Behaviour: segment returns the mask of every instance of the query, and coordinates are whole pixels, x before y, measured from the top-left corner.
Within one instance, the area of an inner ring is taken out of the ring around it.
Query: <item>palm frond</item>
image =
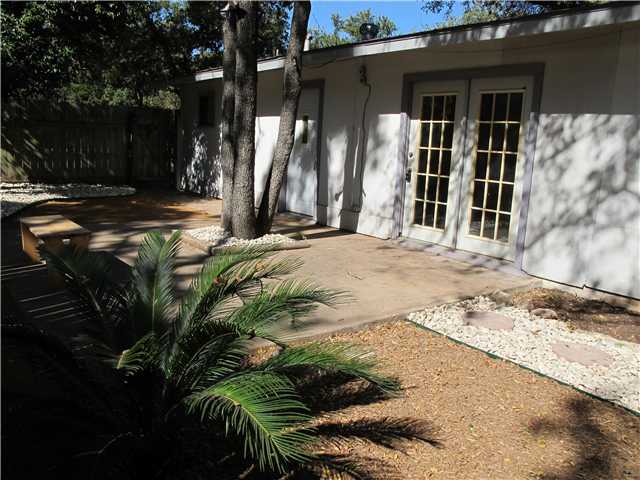
[[[267,469],[283,472],[292,464],[305,461],[309,458],[307,448],[313,438],[308,430],[297,428],[309,420],[307,409],[300,401],[291,383],[286,377],[273,372],[249,372],[233,376],[203,391],[187,397],[186,402],[189,413],[199,414],[201,419],[223,420],[227,434],[232,433],[243,439],[245,456],[254,459],[262,471]]]
[[[316,369],[321,371],[336,372],[355,378],[366,380],[386,392],[396,392],[401,388],[398,380],[382,375],[376,371],[377,363],[371,352],[363,351],[349,344],[336,342],[312,342],[304,345],[284,349],[274,356],[265,361],[260,368],[266,371],[276,371],[283,372],[302,367]]]
[[[272,260],[268,258],[272,253],[257,249],[248,248],[237,252],[223,253],[215,256],[208,260],[199,273],[193,280],[189,289],[182,302],[176,327],[180,330],[189,324],[205,319],[216,305],[232,296],[243,298],[252,296],[262,291],[262,281],[271,278],[276,278],[291,273],[299,268],[301,264],[300,259],[288,259]]]
[[[246,340],[237,336],[234,331],[227,331],[220,329],[218,324],[211,322],[208,324],[200,325],[197,332],[192,329],[189,336],[184,335],[178,340],[176,350],[171,357],[167,374],[169,382],[179,391],[190,393],[203,390],[207,388],[238,370],[247,354]]]
[[[320,305],[332,305],[340,301],[343,297],[342,293],[316,287],[307,281],[287,280],[275,286],[265,287],[261,293],[249,299],[229,313],[226,321],[235,324],[240,331],[252,337],[264,338],[281,346],[286,346],[287,337],[292,332],[287,332],[287,328],[314,310]]]
[[[166,240],[160,232],[148,232],[139,248],[138,256],[134,264],[132,274],[136,290],[132,308],[133,319],[136,325],[138,338],[142,337],[152,330],[161,335],[171,323],[170,317],[171,309],[174,299],[174,281],[175,259],[180,243],[180,232],[176,231]]]
[[[79,296],[95,315],[86,316],[88,331],[91,336],[113,349],[117,349],[117,340],[114,336],[113,326],[117,324],[123,310],[123,300],[120,288],[111,278],[111,265],[103,254],[83,249],[78,249],[72,246],[65,246],[59,255],[43,248],[41,253],[46,262],[48,268],[58,273],[64,280],[69,290]]]
[[[159,364],[160,356],[162,351],[162,347],[157,336],[154,332],[149,332],[128,349],[123,351],[119,356],[116,363],[116,368],[124,371],[126,374],[131,375],[138,373],[144,370],[148,370],[153,368]]]

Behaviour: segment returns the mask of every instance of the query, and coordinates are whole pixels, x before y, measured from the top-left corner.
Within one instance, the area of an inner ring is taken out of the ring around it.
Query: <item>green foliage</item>
[[[2,70],[2,97],[61,98],[72,101],[94,104],[176,107],[177,97],[170,87],[171,80],[201,69],[220,65],[222,49],[222,17],[220,12],[225,2],[179,2],[146,0],[142,1],[108,2],[83,1],[69,2],[4,2],[0,5]],[[288,2],[263,2],[261,6],[260,27],[261,34],[256,47],[260,56],[270,56],[277,50],[282,51],[287,40],[287,22],[290,6]]]
[[[601,2],[597,0],[573,1],[539,1],[525,0],[521,1],[505,0],[466,0],[462,2],[464,11],[462,15],[456,17],[452,14],[454,5],[458,2],[451,0],[423,0],[422,8],[425,12],[438,13],[444,13],[446,21],[436,24],[436,28],[443,28],[461,25],[485,22],[500,19],[545,13],[551,11],[579,7]]]
[[[332,14],[333,32],[328,32],[320,28],[314,28],[310,29],[310,34],[312,38],[311,43],[311,48],[324,48],[344,44],[358,42],[361,37],[359,30],[360,26],[364,23],[373,23],[377,25],[379,29],[378,37],[383,38],[393,35],[397,29],[395,23],[389,18],[383,15],[379,16],[372,14],[371,9],[366,9],[346,18],[341,17],[338,13]]]
[[[61,255],[46,254],[47,264],[63,276],[69,289],[82,299],[91,313],[85,320],[77,319],[83,333],[73,340],[71,350],[50,335],[23,325],[3,326],[3,350],[41,359],[40,382],[49,377],[63,386],[67,399],[54,419],[36,407],[30,417],[59,431],[64,423],[77,422],[83,432],[91,432],[92,441],[74,432],[75,447],[65,456],[55,455],[59,475],[79,472],[82,467],[90,469],[92,478],[109,478],[117,473],[125,478],[176,478],[200,478],[245,471],[252,464],[260,472],[279,475],[315,464],[327,468],[331,459],[314,455],[314,449],[326,436],[310,426],[314,418],[307,404],[303,386],[308,376],[337,374],[342,384],[357,379],[386,396],[399,390],[398,382],[379,373],[375,359],[368,353],[342,343],[318,342],[290,347],[280,334],[283,327],[300,321],[319,305],[333,305],[346,299],[343,293],[323,289],[303,280],[279,280],[299,268],[299,260],[273,257],[265,251],[252,249],[212,256],[194,278],[180,305],[175,305],[175,262],[179,246],[179,232],[166,239],[156,231],[146,235],[124,288],[115,283],[102,254],[67,248]],[[261,362],[251,357],[252,344],[258,338],[278,344],[278,350]],[[8,442],[18,446],[15,429],[3,432]],[[336,468],[347,469],[348,463],[336,458]],[[74,405],[85,405],[73,415]]]

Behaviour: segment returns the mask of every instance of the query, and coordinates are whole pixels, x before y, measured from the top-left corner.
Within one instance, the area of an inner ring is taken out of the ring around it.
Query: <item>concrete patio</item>
[[[387,241],[313,224],[307,220],[289,215],[280,215],[273,230],[282,233],[302,232],[311,248],[281,253],[301,257],[305,267],[296,275],[310,278],[320,285],[350,292],[354,301],[334,309],[322,307],[300,330],[291,334],[296,337],[320,335],[346,328],[354,328],[364,324],[403,317],[410,312],[426,307],[500,290],[526,287],[535,284],[534,280],[492,260],[456,254],[407,242]],[[127,264],[131,264],[144,233],[150,230],[168,231],[201,227],[220,221],[221,201],[168,191],[147,190],[130,197],[60,201],[50,202],[29,208],[17,215],[62,214],[92,231],[91,249],[109,251]],[[20,250],[16,216],[2,222],[2,267],[27,263]],[[185,288],[193,275],[207,258],[202,252],[184,244],[178,259],[179,288]]]

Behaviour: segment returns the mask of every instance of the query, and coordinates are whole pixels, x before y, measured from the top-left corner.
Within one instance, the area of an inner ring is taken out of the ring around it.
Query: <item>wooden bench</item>
[[[87,249],[90,241],[91,231],[60,215],[48,215],[44,216],[39,216],[23,217],[19,219],[21,230],[21,238],[23,251],[35,262],[42,261],[38,249],[41,240],[45,248],[53,253],[60,253],[65,243],[68,243],[82,249]]]

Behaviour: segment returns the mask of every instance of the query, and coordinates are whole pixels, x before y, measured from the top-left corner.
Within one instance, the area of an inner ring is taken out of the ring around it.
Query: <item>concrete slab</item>
[[[311,220],[289,215],[279,215],[273,229],[279,233],[300,233],[312,248],[277,254],[298,257],[304,261],[304,267],[295,275],[311,279],[319,285],[349,292],[353,301],[335,308],[321,307],[298,329],[289,332],[293,338],[321,335],[345,328],[356,328],[364,324],[401,317],[430,305],[447,303],[497,290],[524,288],[538,282],[522,274],[513,274],[417,249],[408,249],[397,243],[315,224]],[[50,202],[29,209],[24,215],[62,214],[92,231],[91,248],[110,251],[128,264],[132,263],[143,235],[151,229],[168,233],[172,230],[203,227],[220,221],[222,201],[214,199],[205,199],[192,195],[159,190],[141,192],[131,197]],[[177,260],[178,287],[183,291],[207,258],[202,252],[185,244]],[[9,219],[2,222],[2,264],[7,265],[20,242],[15,220]]]
[[[463,324],[465,325],[485,328],[493,330],[513,330],[514,326],[514,321],[510,318],[494,312],[482,311],[469,311],[464,313],[463,318]]]
[[[587,366],[601,366],[608,367],[614,362],[613,356],[602,350],[592,346],[583,344],[563,342],[558,342],[551,345],[553,352],[560,358],[571,362],[575,362]]]

